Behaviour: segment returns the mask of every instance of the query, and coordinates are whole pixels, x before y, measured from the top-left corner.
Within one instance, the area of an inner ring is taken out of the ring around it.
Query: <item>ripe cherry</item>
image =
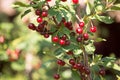
[[[71,65],[75,65],[75,60],[74,59],[70,59],[69,62]]]
[[[44,35],[45,38],[49,38],[49,34],[47,33],[45,34]]]
[[[42,13],[42,17],[47,17],[48,13],[47,11],[43,11]]]
[[[65,64],[65,62],[64,61],[59,59],[58,61],[57,59],[57,64],[61,66],[64,66]]]
[[[67,38],[68,37],[64,34],[61,38],[62,40],[66,40]]]
[[[36,15],[40,16],[41,15],[41,11],[38,9],[36,9],[35,12]]]
[[[80,36],[79,36],[76,38],[77,42],[81,42],[82,41],[82,37]]]
[[[96,26],[94,26],[90,28],[90,31],[94,33],[94,32],[98,31],[97,30]]]
[[[83,30],[82,28],[77,28],[76,31],[78,34],[82,34]]]
[[[84,33],[83,36],[84,40],[88,40],[89,36],[88,33]]]
[[[59,44],[61,45],[65,45],[65,40],[60,39]]]
[[[38,23],[41,23],[43,21],[42,17],[38,17],[37,20]]]
[[[54,36],[52,39],[52,42],[58,42],[59,41],[59,37],[58,36]]]
[[[65,45],[67,45],[65,46],[70,45],[70,40],[65,40]]]
[[[99,72],[100,75],[103,76],[105,75],[105,70],[104,69],[100,69]]]
[[[78,69],[78,68],[77,64],[73,64],[75,65],[72,65],[73,70],[74,69]]]
[[[68,0],[62,0],[60,1],[66,2]]]
[[[54,79],[58,80],[60,77],[60,75],[58,74],[54,74]]]
[[[52,0],[47,0],[45,1],[50,2]]]
[[[80,22],[79,25],[80,27],[84,27],[84,22]]]
[[[33,23],[29,23],[28,26],[29,29],[35,30],[36,28],[34,24]]]
[[[85,68],[85,72],[88,76],[90,74],[90,70],[86,67]]]
[[[73,51],[71,50],[65,53],[69,54],[67,55],[73,55]]]
[[[71,1],[75,4],[78,4],[79,0],[73,0]]]

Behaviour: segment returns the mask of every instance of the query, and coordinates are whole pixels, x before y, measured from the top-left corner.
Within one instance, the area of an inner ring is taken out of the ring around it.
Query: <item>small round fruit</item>
[[[47,17],[48,16],[48,12],[47,11],[43,11],[42,13],[42,17]]]
[[[71,1],[75,4],[78,4],[79,0],[73,0]]]
[[[69,62],[71,65],[75,65],[75,60],[74,59],[70,59]]]
[[[44,34],[45,39],[46,38],[49,38],[49,34],[45,33],[47,34]]]
[[[77,64],[75,64],[73,65],[72,66],[73,69],[78,69]]]
[[[58,36],[54,36],[52,39],[52,42],[58,42],[59,41],[59,37]]]
[[[58,74],[54,74],[54,79],[56,79],[56,80],[60,78],[60,75]]]
[[[62,0],[60,1],[66,2],[68,0]]]
[[[29,23],[28,26],[29,29],[35,30],[36,28],[34,24],[33,23]]]
[[[88,40],[89,38],[89,37],[88,33],[84,33],[83,36],[84,40]]]
[[[79,25],[80,27],[84,27],[84,22],[80,22]]]
[[[90,74],[90,70],[86,67],[85,70],[85,72],[88,76]]]
[[[65,33],[61,38],[62,40],[66,40],[67,39],[67,35]]]
[[[73,55],[73,51],[71,50],[65,53],[69,54],[67,55]]]
[[[65,40],[65,45],[67,45],[65,46],[70,45],[70,40]]]
[[[100,75],[103,76],[104,76],[106,72],[105,71],[104,69],[100,69],[99,72]]]
[[[52,0],[47,0],[45,1],[50,2]]]
[[[81,42],[82,41],[82,37],[80,36],[79,35],[76,39],[77,42]]]
[[[59,59],[58,61],[57,59],[57,64],[61,66],[64,66],[65,64],[65,62],[64,61]]]
[[[94,33],[94,32],[98,31],[97,30],[96,26],[94,26],[90,28],[90,31]]]
[[[83,30],[82,28],[77,28],[76,31],[78,34],[82,34]]]
[[[41,11],[38,9],[36,9],[35,12],[36,15],[40,16],[41,15]]]
[[[60,39],[59,44],[61,45],[65,45],[65,40]]]
[[[41,23],[43,21],[42,17],[38,17],[37,20],[38,23]]]

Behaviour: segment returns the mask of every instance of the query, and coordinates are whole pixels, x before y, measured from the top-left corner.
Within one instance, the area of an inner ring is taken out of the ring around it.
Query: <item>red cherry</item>
[[[68,0],[62,0],[60,1],[66,2]]]
[[[67,35],[64,34],[61,38],[62,40],[66,40],[67,39]]]
[[[59,44],[61,45],[65,45],[65,40],[60,39]]]
[[[34,24],[33,23],[29,23],[28,26],[29,29],[35,30],[36,28]]]
[[[38,9],[36,9],[35,12],[35,14],[39,16],[40,14],[41,16],[41,11]]]
[[[99,72],[100,75],[103,76],[105,75],[105,70],[104,69],[100,69]]]
[[[77,64],[75,64],[73,65],[72,66],[73,69],[78,69]]]
[[[84,40],[88,40],[89,36],[88,33],[84,33],[83,36]]]
[[[69,54],[67,55],[72,55],[73,53],[73,51],[71,50],[65,53]]]
[[[44,34],[45,39],[46,38],[49,38],[49,34],[45,33],[47,34]]]
[[[59,59],[57,62],[57,64],[61,65],[59,66],[64,66],[65,64],[65,62],[64,61]]]
[[[86,67],[85,68],[85,72],[88,76],[90,74],[90,70]]]
[[[42,14],[43,17],[47,17],[48,13],[47,11],[43,11]]]
[[[70,45],[70,40],[65,40],[65,45]]]
[[[69,62],[71,65],[75,65],[75,60],[74,59],[70,59]]]
[[[58,36],[54,36],[52,39],[52,42],[58,42],[59,41],[59,37]]]
[[[82,37],[80,36],[79,36],[76,38],[77,42],[81,42],[82,41]]]
[[[79,25],[80,27],[84,27],[84,22],[80,22]]]
[[[52,0],[47,0],[45,1],[50,2]]]
[[[75,4],[78,4],[79,0],[73,0],[71,1]]]
[[[76,31],[78,34],[82,34],[83,30],[82,28],[77,28]]]
[[[38,17],[37,20],[38,23],[41,23],[43,21],[42,18],[43,17]]]
[[[96,26],[94,26],[90,28],[90,31],[94,33],[94,32],[98,31],[97,30]]]
[[[54,74],[54,79],[58,79],[57,80],[60,78],[60,75],[58,74]]]

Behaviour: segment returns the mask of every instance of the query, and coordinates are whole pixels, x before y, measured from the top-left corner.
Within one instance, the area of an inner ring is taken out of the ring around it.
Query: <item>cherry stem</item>
[[[92,19],[90,22],[92,27],[94,26],[93,23]]]
[[[58,24],[58,23],[55,18],[56,17],[52,16],[53,20],[54,21],[57,26]],[[47,1],[47,7],[50,9],[51,8],[48,3]]]

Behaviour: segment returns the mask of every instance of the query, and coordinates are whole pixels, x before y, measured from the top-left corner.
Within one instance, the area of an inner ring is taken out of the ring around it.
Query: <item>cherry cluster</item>
[[[28,28],[32,30],[35,30],[46,38],[47,38],[51,35],[52,37],[51,38],[52,42],[61,46],[69,46],[72,42],[68,37],[68,35],[66,34],[61,35],[63,36],[56,35],[58,34],[54,35],[54,33],[58,32],[61,28],[61,26],[63,26],[69,30],[70,32],[69,36],[73,36],[77,39],[76,40],[78,43],[83,42],[89,40],[89,36],[88,32],[95,33],[97,31],[97,27],[92,24],[89,29],[90,30],[85,31],[84,29],[87,27],[85,22],[83,21],[79,21],[78,26],[75,30],[73,27],[74,27],[74,23],[71,22],[73,21],[65,21],[67,20],[63,17],[61,21],[59,22],[61,23],[56,24],[56,20],[54,16],[49,16],[48,11],[47,9],[35,9],[35,13],[37,17],[38,16],[36,20],[38,24],[37,27],[35,24],[31,23],[29,23]],[[75,69],[76,70],[80,73],[84,80],[84,77],[87,77],[85,76],[90,75],[90,68],[84,64],[82,64],[84,63],[74,58],[70,58],[72,59],[69,59],[68,67],[69,65],[71,69]],[[47,27],[49,23],[48,21],[43,18],[48,18],[51,17],[54,19],[50,19],[54,21],[57,27],[57,30],[55,32],[51,32],[50,29],[47,28]],[[65,66],[67,64],[64,60],[58,59],[57,62],[58,66]],[[70,50],[65,53],[68,55],[70,55],[74,56],[73,50]],[[54,79],[57,79],[58,80],[60,77],[59,73],[58,73],[54,75]],[[102,68],[99,72],[100,75],[105,75],[105,72]],[[75,4],[78,4],[79,0],[73,0],[71,1]],[[46,0],[46,3],[50,2],[52,0]],[[62,2],[66,2],[68,0],[61,0]],[[50,9],[50,7],[51,6],[47,5],[48,9]],[[35,3],[33,2],[32,2],[30,3]]]

